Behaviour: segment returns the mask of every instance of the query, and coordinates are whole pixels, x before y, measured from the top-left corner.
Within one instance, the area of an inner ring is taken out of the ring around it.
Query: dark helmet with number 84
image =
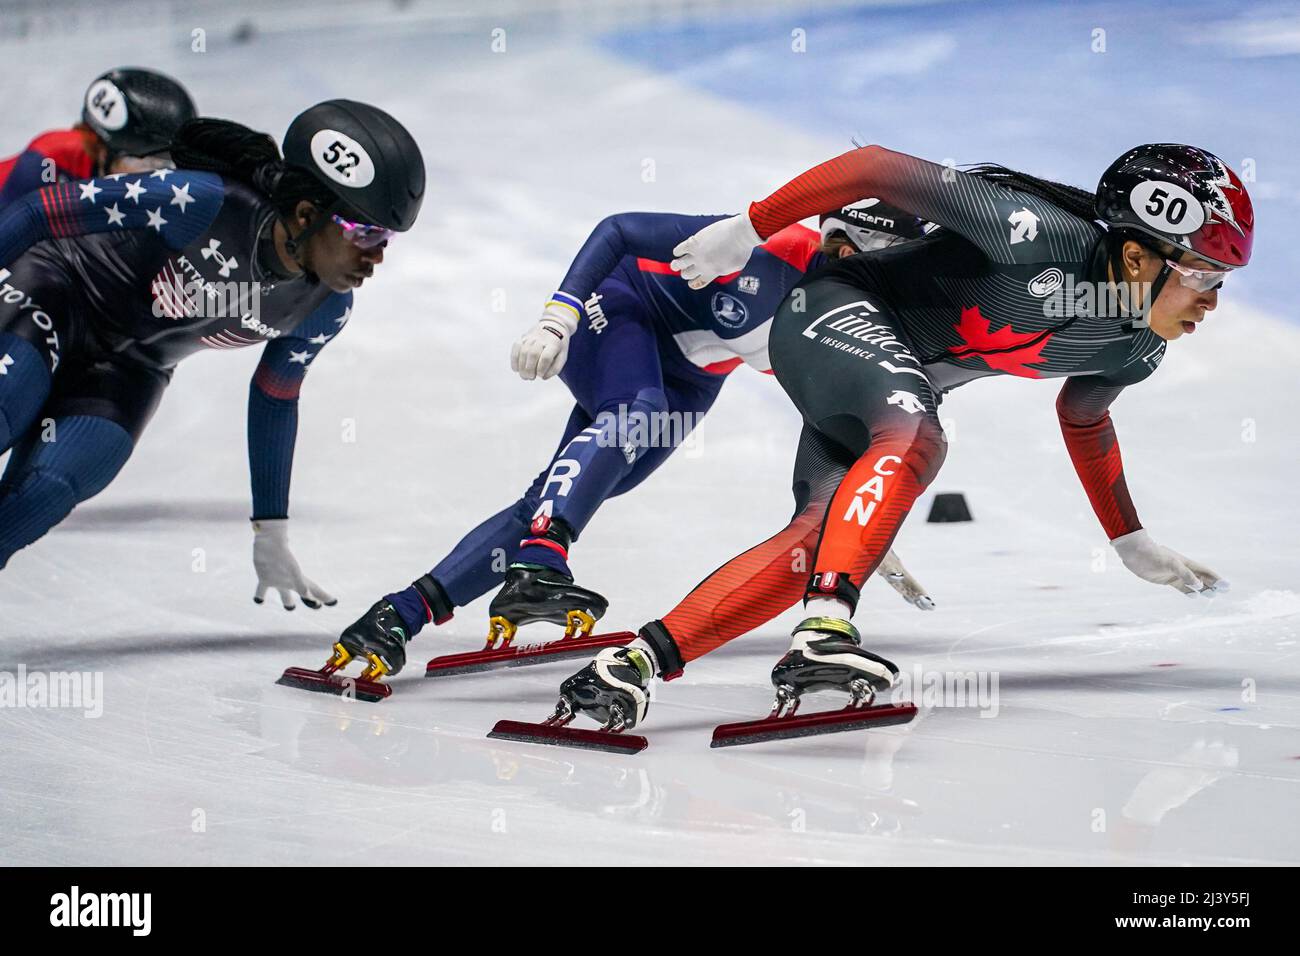
[[[145,156],[165,149],[181,126],[196,116],[195,104],[185,88],[169,76],[152,70],[130,67],[113,69],[97,77],[88,87],[83,101],[82,120],[107,147],[111,155]]]

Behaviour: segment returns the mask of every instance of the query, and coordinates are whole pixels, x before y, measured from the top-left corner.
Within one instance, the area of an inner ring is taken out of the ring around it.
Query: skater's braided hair
[[[325,209],[335,202],[335,197],[315,175],[300,167],[285,163],[274,138],[232,121],[212,118],[198,118],[186,122],[178,131],[170,147],[171,156],[177,168],[210,171],[225,177],[238,180],[254,188],[268,197],[282,216],[290,217],[300,201],[305,200]]]
[[[1095,194],[1085,189],[1044,179],[1010,169],[1002,165],[988,163],[972,166],[966,172],[997,184],[1033,195],[1087,221],[1097,219]]]

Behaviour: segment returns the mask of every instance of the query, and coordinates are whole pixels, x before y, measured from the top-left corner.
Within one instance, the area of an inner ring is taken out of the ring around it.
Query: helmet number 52
[[[322,156],[324,161],[334,167],[340,175],[351,179],[351,170],[360,164],[360,158],[357,153],[350,150],[341,142],[335,140],[327,147]]]

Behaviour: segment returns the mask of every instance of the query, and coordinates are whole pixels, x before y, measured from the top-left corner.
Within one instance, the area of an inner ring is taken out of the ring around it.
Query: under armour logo
[[[222,278],[228,278],[231,274],[232,270],[237,269],[239,265],[237,259],[233,256],[228,258],[218,250],[222,242],[216,239],[212,239],[207,247],[201,250],[203,260],[215,259],[219,266],[219,271]]]
[[[900,406],[906,412],[913,414],[924,411],[924,407],[922,403],[915,394],[900,390],[895,390],[887,399],[888,404]]]
[[[14,359],[7,353],[0,358],[0,375],[8,375],[8,367],[14,365]]]

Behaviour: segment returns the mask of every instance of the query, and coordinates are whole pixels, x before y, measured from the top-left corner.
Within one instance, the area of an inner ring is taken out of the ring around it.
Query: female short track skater
[[[308,366],[349,319],[353,293],[382,261],[387,239],[413,225],[421,205],[426,177],[418,146],[399,122],[372,105],[331,99],[298,115],[285,134],[283,158],[271,137],[224,120],[200,119],[184,125],[170,149],[179,169],[111,176],[47,187],[19,199],[0,215],[0,451],[14,449],[0,484],[0,567],[108,484],[131,455],[179,361],[198,350],[265,345],[249,391],[248,434],[258,604],[269,588],[277,588],[284,608],[293,609],[293,591],[311,608],[336,602],[303,575],[287,544],[288,489],[297,424],[297,397]]]
[[[534,621],[568,622],[576,608],[587,628],[607,610],[604,597],[574,583],[568,560],[570,547],[605,500],[635,488],[662,464],[711,406],[729,373],[743,363],[768,373],[767,340],[773,310],[805,272],[860,250],[888,247],[921,236],[927,225],[916,217],[872,200],[861,200],[822,216],[821,234],[796,225],[776,231],[729,274],[696,292],[667,265],[673,248],[693,232],[724,217],[624,212],[601,221],[586,241],[537,324],[512,349],[512,367],[526,379],[560,377],[576,400],[554,457],[521,498],[470,531],[442,561],[406,589],[385,596],[344,632],[339,642],[351,656],[380,661],[390,675],[405,666],[405,646],[427,622],[446,622],[454,611],[505,582],[491,604],[489,641],[512,638],[517,626]],[[881,572],[906,598],[924,609],[933,603],[893,558]]]
[[[58,182],[112,174],[150,171],[170,164],[164,152],[182,124],[196,116],[195,105],[184,87],[166,75],[146,69],[118,68],[98,76],[89,86],[84,96],[81,122],[68,129],[45,132],[31,141],[23,152],[0,161],[0,210],[25,193]]]
[[[1222,161],[1204,150],[1182,145],[1144,145],[1125,153],[1104,172],[1095,194],[995,166],[962,172],[874,146],[851,151],[803,174],[742,215],[710,225],[679,246],[673,265],[695,286],[736,268],[754,245],[796,220],[855,195],[874,195],[945,227],[920,241],[840,261],[804,282],[805,309],[784,302],[773,320],[770,351],[775,376],[805,419],[795,464],[796,517],[784,530],[719,568],[661,620],[648,623],[628,648],[608,649],[563,684],[555,721],[583,712],[615,730],[643,720],[650,678],[675,674],[691,661],[758,626],[803,598],[808,615],[795,629],[790,649],[772,671],[778,715],[808,690],[845,690],[857,704],[895,683],[896,666],[863,648],[851,620],[862,583],[883,557],[918,494],[933,480],[945,457],[945,438],[935,411],[944,392],[973,379],[996,374],[1065,379],[1056,404],[1067,448],[1097,516],[1125,566],[1144,579],[1192,594],[1225,586],[1214,571],[1154,542],[1140,523],[1125,482],[1109,407],[1122,390],[1154,373],[1169,342],[1192,333],[1215,304],[1226,274],[1249,263],[1253,230],[1252,204],[1241,181]],[[775,559],[811,531],[817,548],[812,574],[803,578]]]

